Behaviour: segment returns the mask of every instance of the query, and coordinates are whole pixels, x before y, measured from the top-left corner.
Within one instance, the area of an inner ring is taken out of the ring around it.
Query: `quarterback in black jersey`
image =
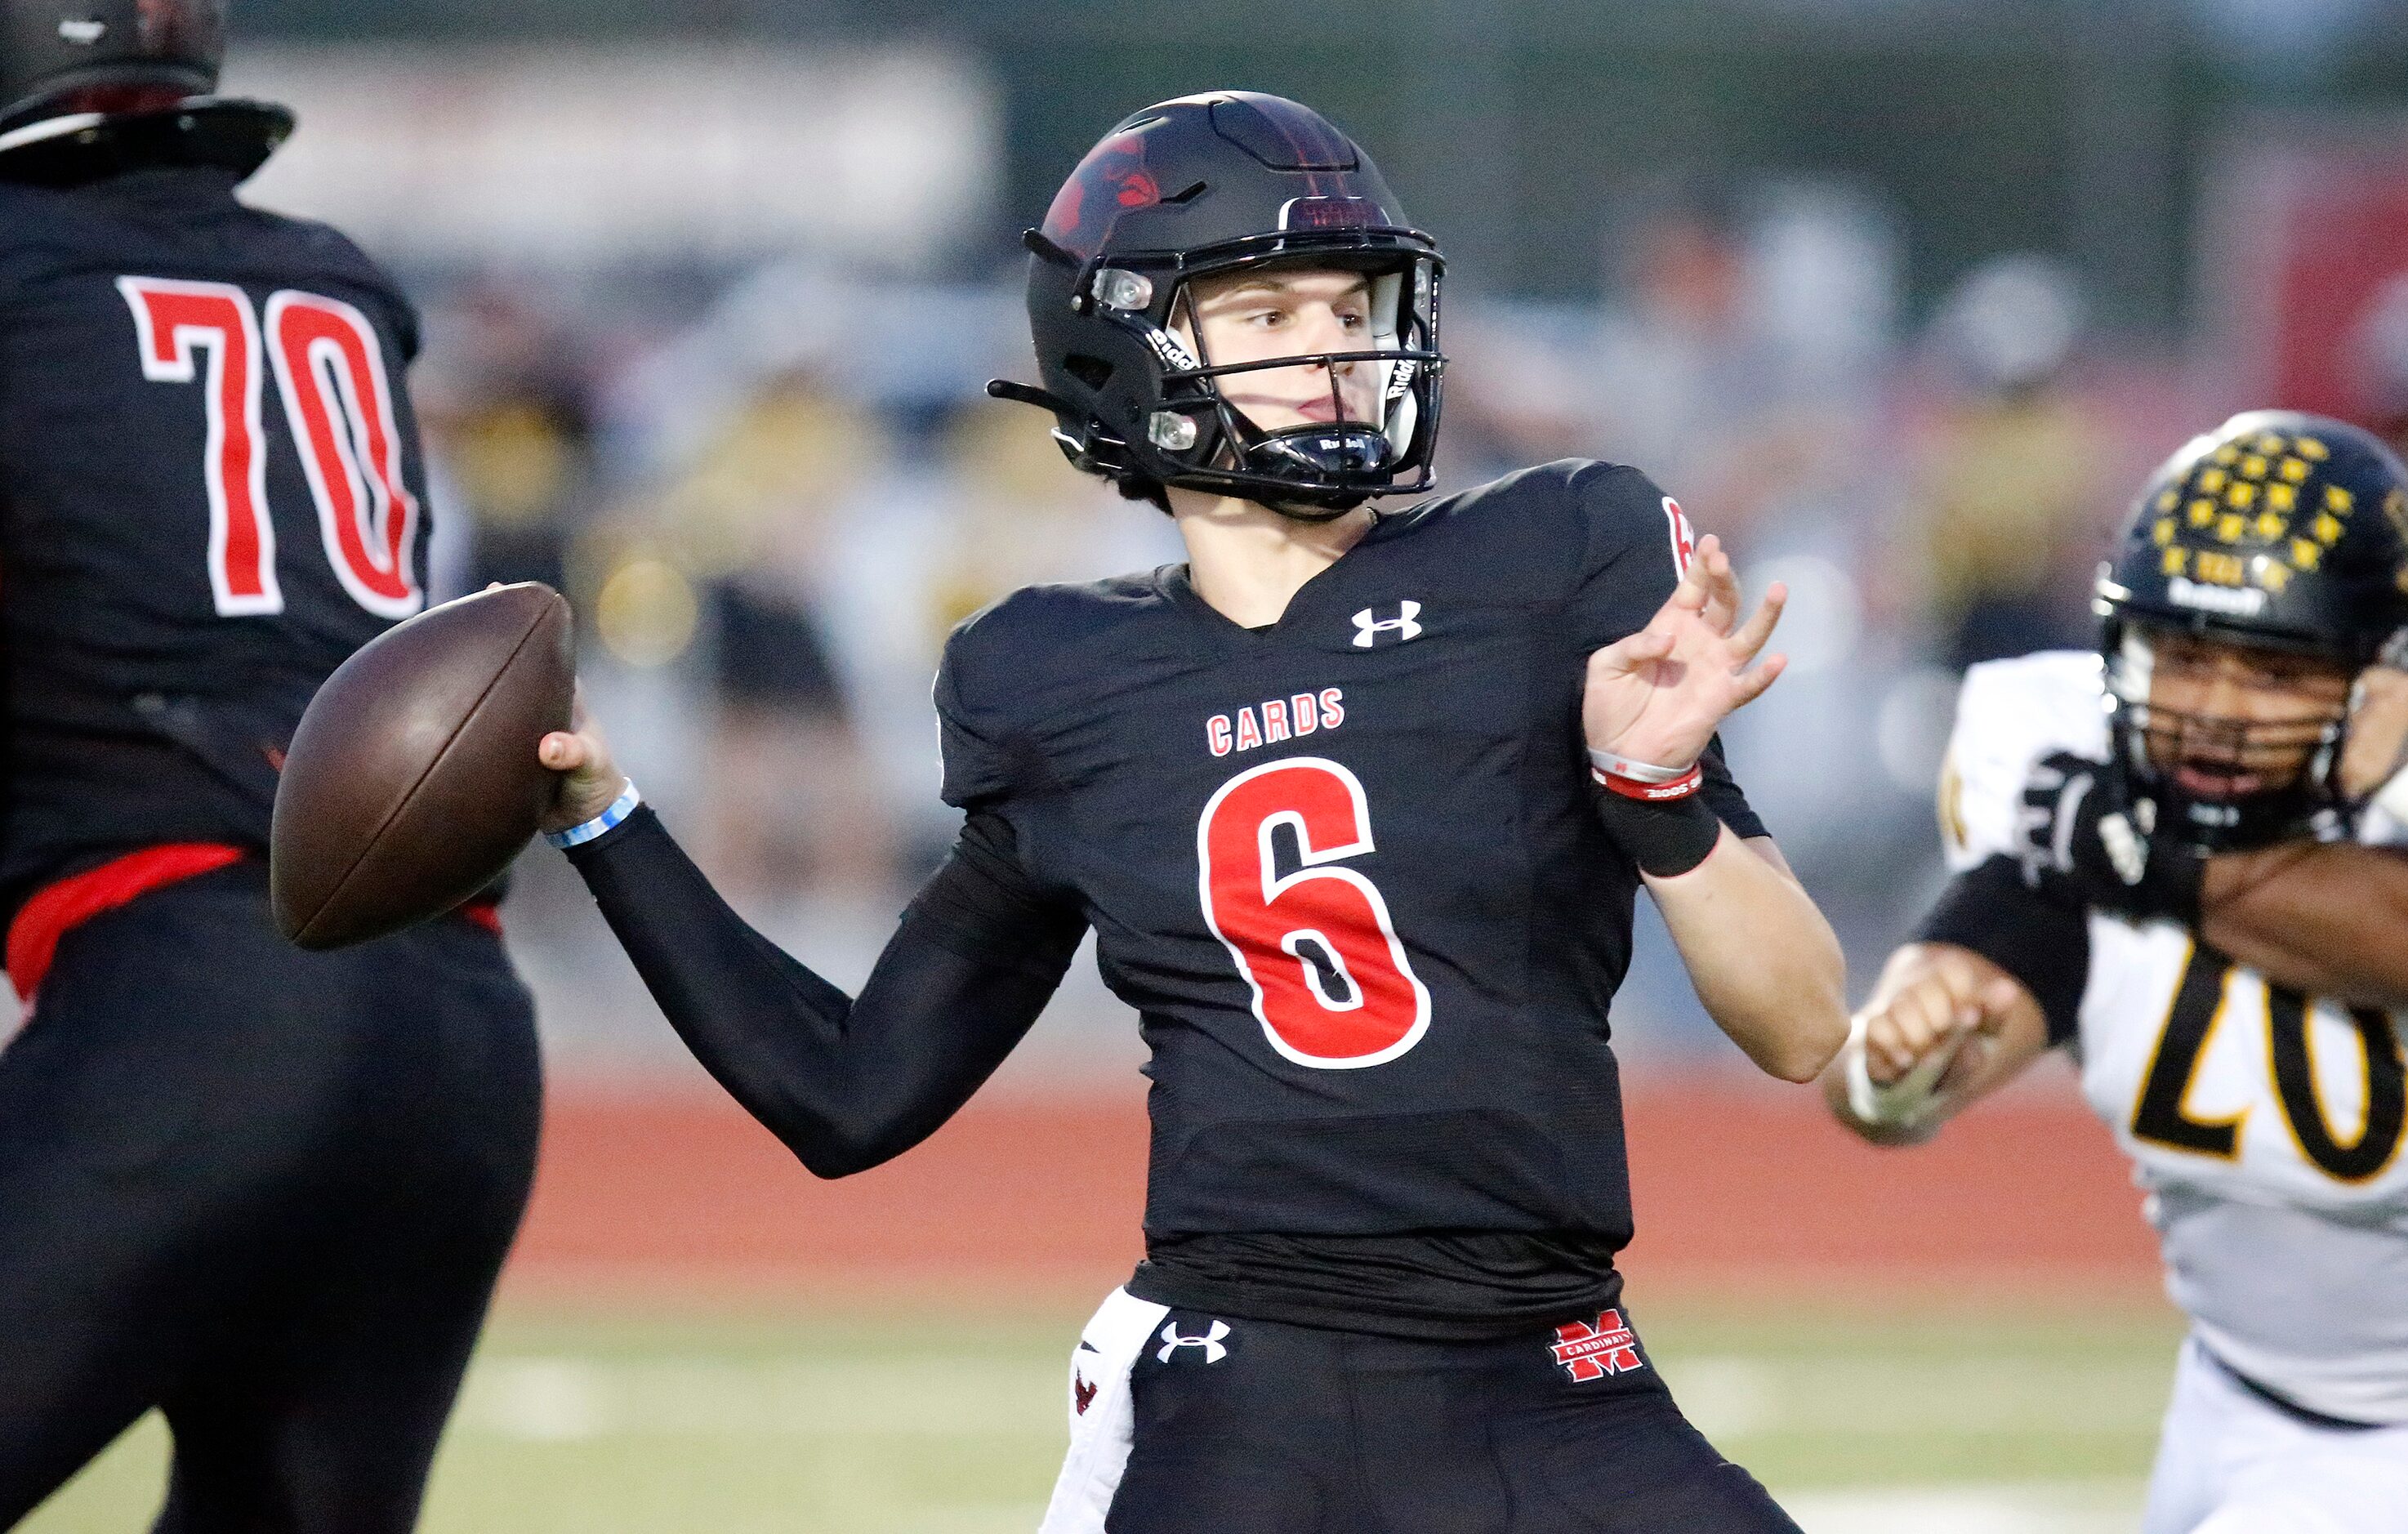
[[[235,193],[293,127],[282,108],[211,96],[222,47],[223,0],[0,0],[0,618],[6,681],[0,891],[7,973],[28,1017],[0,1057],[0,1527],[13,1526],[147,1410],[163,1410],[176,1443],[163,1530],[405,1531],[414,1524],[427,1469],[531,1181],[539,1087],[530,1004],[501,946],[490,902],[409,934],[333,954],[301,953],[270,922],[264,859],[280,755],[315,687],[352,651],[424,604],[426,482],[403,374],[418,342],[411,308],[372,264],[336,231],[250,209]]]
[[[1743,624],[1728,558],[1637,469],[1559,462],[1381,517],[1372,497],[1425,490],[1440,405],[1440,257],[1356,146],[1312,111],[1274,97],[1224,92],[1163,104],[1129,118],[1087,157],[1028,240],[1040,386],[994,386],[1048,409],[1072,459],[1175,515],[1190,562],[1100,583],[1019,591],[954,633],[938,679],[946,798],[968,815],[954,853],[915,900],[858,999],[845,996],[736,921],[614,770],[592,725],[546,738],[543,761],[566,774],[552,821],[671,1023],[725,1085],[823,1176],[892,1157],[941,1125],[1025,1033],[1091,927],[1107,982],[1141,1014],[1153,1082],[1146,1261],[1096,1316],[1072,1360],[1072,1449],[1043,1528],[1049,1532],[1790,1529],[1746,1472],[1721,1460],[1677,1412],[1624,1308],[1614,1257],[1632,1234],[1609,1003],[1627,967],[1634,893],[1647,882],[1715,1020],[1766,1070],[1811,1081],[1845,1037],[1837,944],[1763,834],[1712,740],[1720,720],[1771,683],[1778,591]]]

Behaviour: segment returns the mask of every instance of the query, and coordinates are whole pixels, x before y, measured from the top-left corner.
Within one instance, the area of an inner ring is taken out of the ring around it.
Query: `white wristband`
[[[1589,748],[1587,754],[1592,767],[1598,772],[1645,784],[1663,784],[1680,780],[1695,769],[1695,764],[1680,767],[1667,767],[1639,761],[1596,748]]]
[[[1884,1085],[1870,1081],[1866,1044],[1868,1019],[1861,1013],[1852,1018],[1849,1039],[1843,1048],[1844,1072],[1850,1112],[1862,1123],[1883,1128],[1907,1130],[1914,1128],[1929,1116],[1935,1102],[1935,1087],[1971,1031],[1959,1033],[1955,1039],[1931,1053],[1896,1082]]]
[[[603,813],[588,821],[561,831],[545,833],[545,839],[554,847],[565,850],[594,840],[624,823],[642,802],[641,795],[631,780],[625,780],[623,792]]]

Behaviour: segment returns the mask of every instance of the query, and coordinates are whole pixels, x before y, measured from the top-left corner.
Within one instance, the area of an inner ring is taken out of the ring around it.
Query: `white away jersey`
[[[2135,923],[2093,910],[2076,1047],[2086,1097],[2135,1162],[2167,1262],[2170,1290],[2211,1348],[2240,1370],[2316,1411],[2357,1420],[2408,1423],[2408,1159],[2400,1154],[2408,1114],[2398,1016],[2288,993],[2202,945],[2172,921]],[[1959,874],[2016,853],[2024,781],[2035,762],[2062,751],[2102,761],[2109,753],[2102,664],[2096,653],[2052,652],[1973,667],[1964,681],[1940,801],[1950,869]],[[2368,841],[2403,841],[2398,823],[2375,814],[2364,829]]]

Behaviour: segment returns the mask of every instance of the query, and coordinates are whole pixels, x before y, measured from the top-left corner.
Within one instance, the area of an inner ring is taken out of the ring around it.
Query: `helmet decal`
[[[1089,153],[1056,195],[1041,226],[1041,232],[1056,245],[1084,259],[1092,258],[1107,245],[1115,224],[1125,212],[1159,204],[1162,199],[1159,185],[1146,167],[1144,137],[1138,132],[1125,132],[1109,138]]]
[[[2246,413],[2185,445],[2160,467],[2140,497],[2122,544],[2100,588],[2102,607],[2185,627],[2227,629],[2232,640],[2369,659],[2408,614],[2408,471],[2380,440],[2342,422],[2288,412]]]
[[[2173,602],[2243,616],[2255,616],[2298,575],[2315,571],[2345,532],[2348,519],[2359,510],[2356,492],[2329,472],[2332,451],[2313,430],[2291,436],[2272,428],[2214,445],[2153,497],[2151,532]],[[2386,502],[2401,502],[2401,492],[2394,487]]]

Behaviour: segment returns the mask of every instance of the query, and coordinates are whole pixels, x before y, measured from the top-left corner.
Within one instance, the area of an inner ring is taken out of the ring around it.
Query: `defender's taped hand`
[[[2018,826],[2018,855],[2027,883],[2036,889],[2054,887],[2090,907],[2138,919],[2166,917],[2194,927],[2199,920],[2203,860],[2173,838],[2155,836],[2154,805],[2129,803],[2120,776],[2094,761],[2060,752],[2035,765],[2027,780]]]
[[[1920,1128],[1935,1111],[1938,1083],[1971,1034],[1969,1029],[1954,1033],[1902,1074],[1887,1082],[1877,1082],[1871,1077],[1868,1040],[1869,1017],[1861,1012],[1851,1019],[1851,1034],[1842,1053],[1849,1110],[1864,1125],[1885,1130],[1910,1132]]]

